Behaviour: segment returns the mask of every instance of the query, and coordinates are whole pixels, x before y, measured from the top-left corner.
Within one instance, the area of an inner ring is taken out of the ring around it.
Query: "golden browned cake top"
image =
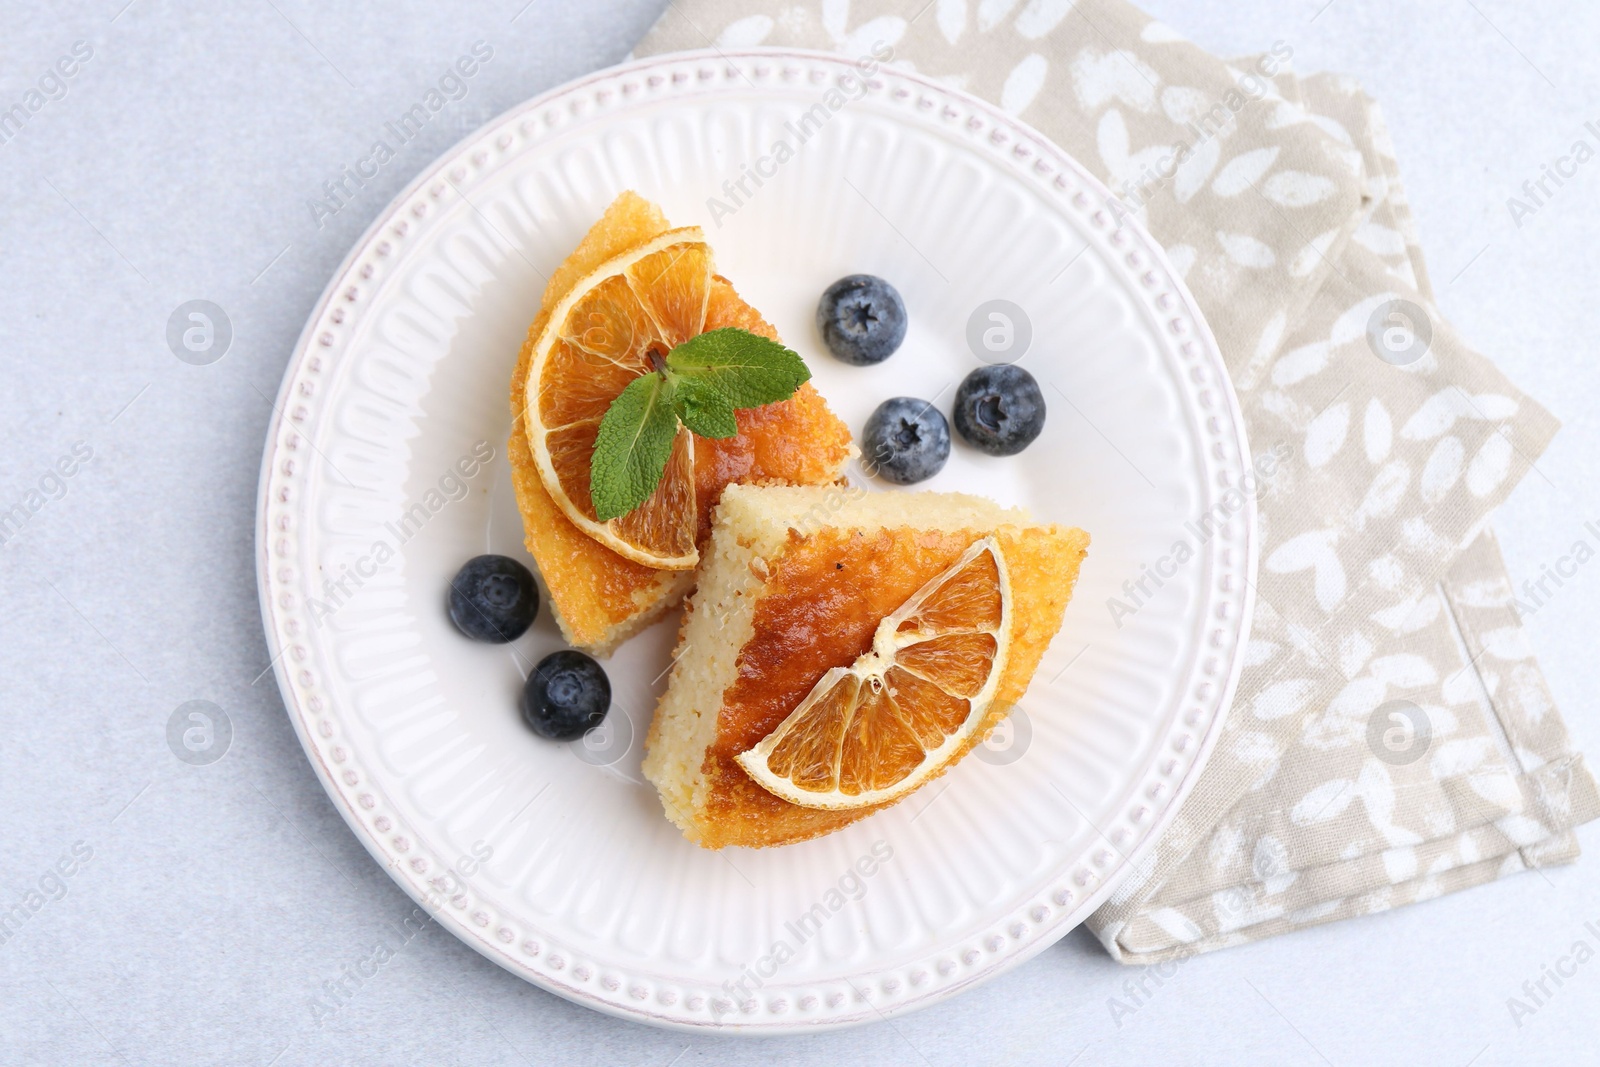
[[[657,207],[633,192],[621,194],[565,261],[552,273],[544,292],[541,309],[530,328],[511,382],[510,399],[514,420],[508,450],[527,543],[569,638],[574,644],[600,650],[623,624],[668,603],[688,582],[681,573],[662,571],[627,559],[585,534],[566,517],[544,486],[533,457],[524,424],[527,378],[533,350],[553,308],[577,284],[605,262],[669,230],[668,222]],[[724,488],[734,480],[774,484],[817,484],[833,480],[851,452],[849,431],[808,383],[791,400],[737,413],[740,435],[725,441],[697,439],[695,477],[700,539],[708,533],[711,511]],[[725,278],[715,276],[708,296],[704,330],[736,326],[777,340],[777,331],[741,298]]]
[[[932,532],[905,527],[870,532],[830,529],[806,537],[795,533],[759,589],[752,636],[740,652],[737,680],[724,692],[714,743],[707,749],[704,768],[709,787],[704,812],[700,814],[700,844],[714,848],[730,845],[759,846],[802,840],[835,830],[883,806],[840,811],[801,807],[778,798],[754,782],[733,759],[769,734],[791,713],[830,668],[848,666],[870,649],[877,624],[948,567],[987,530]],[[994,704],[972,743],[976,743],[1021,698],[1061,620],[1087,546],[1087,536],[1077,529],[1003,526],[995,535],[1009,567],[1012,594],[1012,642]]]

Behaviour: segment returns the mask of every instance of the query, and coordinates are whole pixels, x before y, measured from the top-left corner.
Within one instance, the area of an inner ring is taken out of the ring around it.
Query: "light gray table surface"
[[[661,0],[344,4],[265,0],[209,5],[133,0],[41,4],[6,1],[0,27],[0,108],[22,100],[82,40],[93,53],[0,149],[0,435],[0,512],[43,490],[0,554],[0,908],[46,881],[46,903],[0,947],[0,1064],[737,1064],[766,1062],[908,1064],[1522,1064],[1595,1062],[1600,1027],[1600,959],[1586,963],[1519,1026],[1505,1003],[1580,939],[1599,948],[1600,856],[1420,905],[1197,958],[1120,1026],[1107,1006],[1132,976],[1081,930],[997,980],[936,1008],[856,1030],[766,1041],[670,1033],[598,1015],[523,983],[432,926],[320,1026],[309,1007],[319,985],[368,953],[377,929],[412,906],[352,835],[318,784],[293,733],[270,672],[257,602],[252,545],[257,474],[270,406],[294,340],[331,273],[369,221],[412,176],[473,126],[535,93],[622,58],[663,7]],[[1505,201],[1600,121],[1600,8],[1580,0],[1152,0],[1145,6],[1216,52],[1243,53],[1290,41],[1298,69],[1353,73],[1384,103],[1445,309],[1466,336],[1565,421],[1564,431],[1495,520],[1516,581],[1539,575],[1600,519],[1596,281],[1600,274],[1600,159],[1589,163],[1519,228]],[[1578,745],[1600,753],[1599,565],[1584,568],[1527,625]],[[496,49],[461,99],[320,229],[304,202],[477,39]],[[207,367],[177,361],[164,340],[169,313],[196,297],[224,306],[235,334],[227,357]],[[174,760],[164,730],[175,707],[195,698],[224,707],[235,735],[223,761],[199,768]],[[75,848],[84,856],[57,892],[49,873]]]

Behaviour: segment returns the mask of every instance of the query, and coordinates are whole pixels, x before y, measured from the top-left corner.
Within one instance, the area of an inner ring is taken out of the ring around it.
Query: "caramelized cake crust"
[[[782,723],[830,668],[848,666],[871,647],[876,626],[927,582],[953,564],[973,542],[994,533],[1011,572],[1012,642],[996,698],[981,728],[960,751],[964,756],[1021,698],[1062,619],[1089,538],[1081,530],[1031,524],[1024,513],[951,493],[864,493],[860,490],[750,489],[736,486],[727,492],[680,639],[679,657],[651,728],[644,770],[660,790],[667,813],[689,838],[708,848],[786,844],[829,833],[888,805],[840,811],[803,807],[784,801],[758,785],[734,760]],[[839,504],[841,494],[860,494]]]

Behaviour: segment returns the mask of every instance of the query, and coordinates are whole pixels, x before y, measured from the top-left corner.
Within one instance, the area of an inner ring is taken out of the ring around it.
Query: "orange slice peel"
[[[1010,643],[1011,593],[1005,559],[994,537],[977,540],[951,566],[932,579],[877,625],[871,649],[849,666],[829,669],[794,710],[773,731],[735,760],[759,785],[780,798],[805,807],[845,810],[893,802],[937,776],[969,750],[989,711],[1003,673]]]
[[[635,378],[657,371],[669,350],[704,330],[713,274],[712,256],[699,227],[672,229],[608,260],[574,284],[554,307],[534,346],[528,372],[524,417],[530,448],[542,484],[565,516],[584,533],[629,560],[663,570],[689,570],[698,563],[693,434],[680,426],[662,480],[645,502],[623,517],[600,521],[590,495],[591,463],[600,423],[610,405]]]

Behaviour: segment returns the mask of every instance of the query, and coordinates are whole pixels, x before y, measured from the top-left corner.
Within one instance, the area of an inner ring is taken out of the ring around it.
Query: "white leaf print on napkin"
[[[1488,736],[1474,736],[1458,739],[1454,739],[1435,744],[1430,755],[1430,772],[1435,778],[1442,779],[1469,774],[1481,768],[1485,761],[1494,756],[1498,762],[1496,747]]]
[[[1396,460],[1385,465],[1378,471],[1362,502],[1353,516],[1353,525],[1358,529],[1363,529],[1368,520],[1385,518],[1393,514],[1403,500],[1409,483],[1411,466],[1403,461]]]
[[[1156,72],[1136,56],[1124,51],[1104,53],[1086,47],[1075,59],[1070,67],[1075,95],[1087,111],[1094,112],[1114,100],[1145,113],[1153,112],[1156,105],[1156,91],[1161,79]]]
[[[1213,192],[1222,197],[1234,197],[1254,187],[1279,156],[1281,149],[1278,145],[1244,152],[1229,162],[1218,175],[1212,186]]]
[[[1015,21],[1014,28],[1019,35],[1028,40],[1035,40],[1044,37],[1056,28],[1076,4],[1077,0],[1030,0],[1029,4],[1019,15]]]
[[[1243,832],[1238,827],[1225,822],[1216,827],[1211,836],[1207,851],[1207,859],[1214,872],[1223,873],[1242,861],[1244,841]]]
[[[1364,442],[1367,458],[1373,464],[1382,463],[1388,456],[1392,446],[1392,421],[1386,407],[1378,397],[1369,399],[1364,418]]]
[[[1495,826],[1515,844],[1524,847],[1538,844],[1548,838],[1548,832],[1540,821],[1521,814],[1516,814],[1497,820]],[[1526,862],[1519,854],[1513,853],[1507,856],[1507,864],[1515,864],[1514,870],[1526,869]]]
[[[1323,710],[1321,715],[1313,717],[1304,728],[1301,741],[1306,747],[1321,751],[1348,749],[1365,742],[1367,723],[1370,716],[1386,697],[1387,687],[1384,681],[1364,674],[1348,682]]]
[[[1266,322],[1256,342],[1254,352],[1245,366],[1235,371],[1234,376],[1235,386],[1242,391],[1255,389],[1259,386],[1262,373],[1280,349],[1288,327],[1287,311],[1279,310]]]
[[[821,9],[821,23],[825,31],[837,42],[848,30],[850,0],[822,0]]]
[[[1251,639],[1246,646],[1244,663],[1246,667],[1258,666],[1270,661],[1281,649],[1280,645],[1271,641],[1256,639]]]
[[[1498,394],[1485,394],[1472,395],[1468,405],[1478,419],[1493,421],[1504,421],[1513,418],[1521,407],[1515,399]],[[1456,387],[1456,392],[1464,397],[1467,396]]]
[[[1307,679],[1291,679],[1273,684],[1255,695],[1251,705],[1254,716],[1259,719],[1269,721],[1298,713],[1303,709],[1312,692],[1312,682]]]
[[[1396,801],[1394,786],[1388,770],[1380,761],[1374,758],[1365,760],[1357,785],[1370,822],[1390,846],[1413,846],[1422,842],[1422,837],[1414,831],[1395,825],[1393,820]]]
[[[1204,931],[1195,923],[1181,912],[1173,908],[1162,908],[1150,912],[1149,919],[1178,941],[1186,944],[1200,940],[1204,935]]]
[[[1304,109],[1294,103],[1280,100],[1273,107],[1265,123],[1266,128],[1270,130],[1279,130],[1294,126],[1308,121],[1308,116]]]
[[[1414,516],[1401,522],[1401,538],[1403,543],[1417,554],[1442,555],[1451,551],[1455,546],[1430,525],[1423,516]]]
[[[1493,630],[1482,634],[1480,640],[1487,654],[1498,660],[1507,661],[1516,661],[1528,658],[1533,654],[1521,626],[1510,626]]]
[[[1523,806],[1523,797],[1516,775],[1508,768],[1501,768],[1494,771],[1468,776],[1468,784],[1480,797],[1508,811],[1519,811]]]
[[[1513,704],[1530,723],[1536,727],[1544,721],[1545,717],[1556,710],[1538,667],[1531,663],[1521,663],[1512,668],[1510,674],[1510,688],[1506,699]],[[1532,767],[1544,762],[1541,756],[1522,756],[1525,765]]]
[[[1502,761],[1497,744],[1485,735],[1445,741],[1435,746],[1430,758],[1429,771],[1437,781],[1462,776],[1477,795],[1496,805],[1505,813],[1515,813],[1523,809],[1523,798],[1514,774]]]
[[[1261,881],[1264,891],[1269,895],[1280,894],[1294,884],[1299,874],[1291,868],[1287,846],[1278,838],[1265,833],[1256,843],[1252,860],[1252,873]]]
[[[1415,848],[1398,848],[1384,851],[1381,855],[1387,876],[1394,885],[1412,880],[1417,874],[1418,860]]]
[[[1007,113],[1018,115],[1030,105],[1043,87],[1048,69],[1048,62],[1040,53],[1029,53],[1007,76],[1001,92],[1000,105]]]
[[[1153,44],[1187,43],[1188,39],[1171,26],[1159,21],[1150,21],[1141,32],[1141,40]]]
[[[1370,659],[1376,648],[1364,632],[1357,630],[1340,638],[1338,652],[1339,668],[1346,678],[1354,677]]]
[[[1365,345],[1367,328],[1373,313],[1378,307],[1396,298],[1396,294],[1385,292],[1366,297],[1339,316],[1330,332],[1330,342],[1337,347],[1360,341]]]
[[[1212,98],[1200,89],[1183,86],[1170,86],[1162,90],[1160,98],[1163,113],[1173,122],[1180,125],[1197,120],[1207,112],[1212,105]]]
[[[999,24],[1010,12],[1019,0],[979,0],[977,12],[977,24],[980,32],[987,32]]]
[[[1356,230],[1352,240],[1381,256],[1398,257],[1407,255],[1407,245],[1405,237],[1399,231],[1369,221]]]
[[[1499,394],[1485,394],[1469,397],[1456,387],[1452,386],[1431,395],[1406,422],[1401,431],[1401,436],[1409,440],[1429,440],[1451,430],[1458,420],[1498,421],[1513,418],[1518,410],[1517,401]]]
[[[1159,145],[1144,149],[1136,154],[1131,153],[1127,126],[1120,111],[1113,107],[1103,115],[1098,126],[1098,147],[1113,188],[1125,181],[1135,183],[1146,169],[1157,167],[1160,160],[1171,153],[1171,146]]]
[[[1293,258],[1290,268],[1292,275],[1297,278],[1303,278],[1311,274],[1328,261],[1327,254],[1339,237],[1339,230],[1330,230],[1315,238]]]
[[[1398,603],[1372,613],[1369,617],[1375,622],[1396,634],[1409,634],[1425,628],[1437,618],[1441,609],[1441,603],[1437,594],[1430,591],[1423,594],[1416,594]]]
[[[1386,590],[1393,590],[1399,587],[1405,576],[1405,568],[1391,552],[1372,559],[1368,566],[1369,579],[1380,588]]]
[[[1412,261],[1408,258],[1388,265],[1388,272],[1390,276],[1400,281],[1405,287],[1413,289],[1417,288],[1419,284]]]
[[[1445,680],[1445,685],[1438,686],[1438,694],[1445,699],[1446,704],[1475,704],[1483,698],[1478,691],[1478,674],[1472,670],[1459,670]]]
[[[1304,454],[1307,465],[1314,469],[1324,466],[1340,451],[1347,437],[1350,411],[1347,403],[1341,401],[1332,405],[1308,424],[1305,437]]]
[[[1334,196],[1339,191],[1333,181],[1323,176],[1292,170],[1285,170],[1270,176],[1263,185],[1263,193],[1269,200],[1286,207],[1299,208],[1317,204]]]
[[[1340,532],[1336,529],[1325,529],[1307,532],[1289,540],[1272,553],[1266,562],[1268,571],[1280,574],[1292,574],[1307,569],[1314,569],[1314,592],[1319,607],[1325,612],[1332,612],[1344,597],[1346,590],[1346,574],[1343,566],[1334,550]]]
[[[1415,688],[1432,684],[1438,681],[1438,672],[1428,660],[1414,653],[1399,653],[1374,659],[1368,666],[1369,673],[1389,686],[1400,688]]]
[[[1342,814],[1357,797],[1355,783],[1346,777],[1324,783],[1307,792],[1290,812],[1289,819],[1297,826],[1310,826],[1333,819]]]
[[[1467,477],[1467,486],[1472,495],[1481,498],[1494,491],[1509,474],[1514,450],[1510,441],[1502,432],[1490,436],[1484,443],[1470,465]]]
[[[1326,132],[1342,145],[1350,146],[1354,143],[1351,135],[1346,127],[1334,118],[1320,114],[1307,112],[1308,120]]]
[[[729,49],[758,46],[770,35],[776,24],[773,18],[763,15],[755,15],[739,19],[725,27],[716,38],[716,47]]]
[[[1197,250],[1191,245],[1183,244],[1167,249],[1167,256],[1173,267],[1181,277],[1187,277],[1197,258]]]
[[[1276,774],[1281,762],[1282,746],[1269,734],[1257,731],[1244,731],[1233,738],[1233,753],[1242,763],[1257,768],[1257,776],[1248,788],[1252,791],[1258,790],[1270,782]]]
[[[1387,683],[1382,679],[1370,674],[1350,680],[1329,703],[1326,709],[1326,716],[1330,718],[1343,718],[1364,724],[1370,715],[1387,697]]]
[[[1497,576],[1464,583],[1457,587],[1453,596],[1454,601],[1464,607],[1491,609],[1506,607],[1512,604],[1514,595],[1508,576]]]
[[[1276,257],[1271,247],[1253,237],[1243,234],[1232,234],[1217,230],[1216,237],[1228,258],[1242,266],[1257,269],[1266,269],[1275,265]]]
[[[1258,340],[1255,353],[1252,359],[1252,365],[1264,364],[1280,348],[1288,328],[1288,317],[1286,311],[1280,310],[1272,316],[1264,327]]]
[[[848,30],[850,5],[850,0],[822,0],[821,23],[839,52],[853,56],[869,56],[875,46],[894,46],[899,43],[907,28],[906,19],[896,16],[881,16],[865,23],[853,31]]]
[[[1234,737],[1234,755],[1247,763],[1271,763],[1283,754],[1283,749],[1271,734],[1265,734],[1257,729],[1248,729]]]
[[[965,31],[967,23],[968,7],[967,0],[937,0],[935,15],[937,25],[947,41],[953,45],[958,41]]]
[[[1214,892],[1211,896],[1218,932],[1224,934],[1252,927],[1281,917],[1286,910],[1281,903],[1270,903],[1251,894],[1246,890],[1232,888]]]
[[[1189,157],[1175,169],[1173,177],[1174,198],[1181,204],[1188,203],[1206,184],[1220,159],[1221,141],[1213,138],[1196,148]],[[1276,257],[1264,243],[1262,247],[1275,263]]]
[[[1459,438],[1452,435],[1444,438],[1437,444],[1424,465],[1419,484],[1419,490],[1425,502],[1433,505],[1445,497],[1460,478],[1465,458],[1465,446]]]
[[[1288,388],[1323,370],[1328,364],[1331,348],[1327,342],[1314,342],[1291,351],[1282,357],[1272,369],[1272,383],[1281,388]]]

